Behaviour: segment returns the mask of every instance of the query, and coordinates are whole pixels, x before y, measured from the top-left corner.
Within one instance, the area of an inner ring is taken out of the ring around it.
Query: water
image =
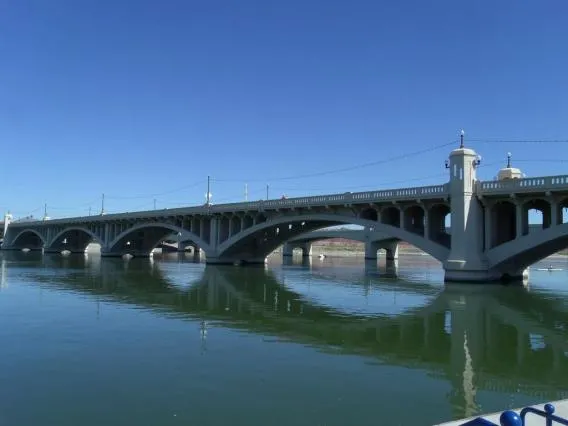
[[[108,426],[115,425],[427,425],[469,415],[568,397],[568,260],[560,258],[549,263],[563,271],[532,271],[529,289],[498,286],[443,286],[440,265],[423,256],[401,257],[398,267],[367,268],[358,259],[314,259],[311,265],[301,264],[282,265],[275,259],[266,268],[208,267],[171,255],[151,260],[133,259],[129,261],[79,257],[46,256],[5,252],[1,254],[0,309],[0,425]]]

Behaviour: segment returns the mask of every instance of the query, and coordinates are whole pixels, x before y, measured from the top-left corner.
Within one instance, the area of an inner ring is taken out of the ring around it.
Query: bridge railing
[[[268,210],[276,208],[288,208],[324,205],[336,205],[387,200],[398,200],[439,197],[442,198],[448,193],[448,184],[441,185],[381,190],[361,192],[349,192],[338,194],[268,200],[263,200],[248,202],[213,205],[209,208],[213,212],[220,212],[238,210]]]
[[[524,426],[526,423],[526,418],[527,414],[532,414],[544,418],[544,426],[561,425],[568,426],[568,419],[560,417],[554,414],[555,410],[554,404],[546,403],[543,410],[532,407],[526,407],[521,410],[519,416],[515,411],[511,410],[504,411],[500,416],[499,421],[501,426]],[[494,423],[483,418],[479,417],[462,424],[459,426],[499,426]]]
[[[557,176],[550,176],[536,177],[517,179],[490,181],[481,181],[477,183],[477,192],[483,195],[488,194],[506,194],[513,193],[534,192],[540,189],[543,191],[568,190],[568,175],[559,175]]]
[[[433,198],[445,198],[449,192],[448,184],[428,186],[358,192],[348,192],[339,194],[321,195],[315,196],[244,202],[174,208],[170,209],[152,210],[108,214],[103,216],[89,216],[55,219],[43,222],[38,219],[37,224],[69,223],[106,221],[110,219],[128,219],[134,215],[138,218],[144,218],[177,215],[210,213],[236,211],[247,211],[256,210],[260,211],[273,209],[331,205],[339,205],[355,203],[390,201],[398,201]],[[37,222],[29,222],[28,224]]]

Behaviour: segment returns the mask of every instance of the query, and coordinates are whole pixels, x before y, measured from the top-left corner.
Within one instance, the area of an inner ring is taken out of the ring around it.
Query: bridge
[[[565,377],[568,373],[568,342],[563,331],[568,325],[568,314],[561,300],[526,291],[511,292],[501,287],[485,288],[482,293],[474,286],[465,286],[456,291],[451,287],[444,288],[399,280],[389,284],[363,273],[358,284],[370,291],[393,292],[423,297],[424,303],[395,315],[364,315],[351,313],[320,303],[294,290],[290,279],[285,286],[270,269],[248,268],[245,278],[231,267],[196,265],[188,270],[186,282],[174,282],[168,276],[167,263],[159,264],[135,260],[128,262],[101,261],[97,258],[23,255],[19,253],[6,253],[1,263],[2,281],[10,282],[9,269],[3,267],[8,260],[13,265],[23,261],[29,275],[38,285],[87,294],[105,303],[132,304],[165,315],[179,316],[220,323],[226,327],[283,338],[324,351],[334,350],[364,356],[407,368],[423,370],[448,382],[451,388],[448,397],[456,411],[455,417],[466,417],[475,413],[476,391],[483,390],[526,394],[546,401],[568,397]],[[54,282],[51,276],[44,275],[44,266],[69,270]],[[314,273],[314,286],[328,285]],[[518,382],[507,378],[503,371],[514,371]],[[538,348],[532,347],[535,339],[542,342]]]
[[[449,174],[448,182],[437,185],[271,200],[190,207],[15,223],[9,214],[5,216],[3,250],[42,250],[46,252],[61,252],[82,253],[91,241],[101,244],[101,256],[149,256],[154,248],[167,236],[176,233],[182,241],[189,241],[205,253],[207,264],[245,264],[264,263],[268,254],[284,243],[307,232],[343,224],[361,225],[371,232],[381,232],[392,241],[405,241],[431,255],[443,264],[446,281],[469,282],[485,282],[501,280],[522,280],[528,266],[568,246],[568,224],[564,223],[562,209],[568,205],[568,175],[522,178],[521,172],[509,164],[499,171],[499,179],[492,181],[479,181],[476,176],[480,158],[474,150],[464,147],[463,134],[460,147],[451,152],[446,164]],[[529,233],[529,209],[542,212],[543,222],[541,231]],[[449,215],[452,233],[447,232],[446,219]]]

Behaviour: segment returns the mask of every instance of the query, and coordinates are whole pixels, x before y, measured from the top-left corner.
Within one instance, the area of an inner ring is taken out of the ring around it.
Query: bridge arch
[[[100,237],[85,227],[69,227],[60,232],[51,239],[45,247],[45,249],[52,251],[59,251],[68,250],[72,252],[84,252],[89,244],[94,241],[104,247],[104,243]],[[64,241],[68,239],[71,241],[66,242]]]
[[[386,254],[386,258],[390,260],[396,260],[398,251],[397,239],[382,233],[365,230],[346,230],[342,231],[322,230],[301,234],[286,241],[288,248],[296,249],[297,248],[301,249],[303,254],[306,255],[306,250],[311,251],[311,245],[322,241],[338,239],[354,243],[362,243],[366,259],[374,258],[378,250],[384,250]]]
[[[428,234],[429,239],[440,243],[449,248],[451,244],[451,239],[450,232],[448,232],[448,225],[451,230],[451,209],[449,204],[445,203],[435,203],[430,206],[429,211],[427,227],[428,227]]]
[[[35,230],[30,228],[26,228],[19,232],[14,238],[11,242],[9,248],[20,248],[22,249],[27,248],[37,250],[42,249],[45,245],[45,239],[39,232]]]
[[[157,247],[167,236],[173,233],[181,233],[180,240],[193,242],[207,253],[210,251],[210,245],[204,240],[197,235],[180,227],[171,224],[160,222],[155,223],[143,223],[135,225],[124,231],[114,238],[105,248],[105,252],[109,253],[143,255],[149,255],[153,249]]]
[[[395,227],[399,227],[401,225],[400,220],[400,209],[395,206],[389,206],[381,210],[381,223],[387,225]]]
[[[246,261],[246,258],[253,259],[263,259],[270,253],[283,243],[301,234],[334,225],[349,224],[372,228],[376,232],[380,232],[391,238],[404,241],[417,247],[442,262],[446,260],[450,250],[444,246],[401,228],[357,217],[350,217],[331,214],[313,214],[311,215],[301,215],[290,217],[278,217],[253,226],[230,238],[219,245],[216,255],[218,259],[222,259],[238,261]]]
[[[367,220],[376,221],[374,222],[378,221],[379,217],[379,213],[377,209],[373,207],[368,207],[364,209],[359,213],[359,218]]]
[[[318,231],[314,232],[309,232],[305,234],[302,234],[287,241],[290,242],[314,242],[327,240],[332,239],[338,239],[336,238],[358,242],[365,243],[367,239],[363,231],[358,231],[358,234],[352,233],[345,233],[338,231],[331,231],[327,232],[323,231]]]
[[[523,236],[502,244],[489,250],[487,256],[491,268],[498,271],[521,270],[521,271],[539,261],[568,247],[568,223],[551,227]]]
[[[408,231],[419,235],[424,236],[425,228],[425,209],[421,205],[417,204],[412,204],[407,206],[403,209],[404,227]]]
[[[511,201],[497,201],[490,209],[490,213],[492,216],[492,222],[494,222],[492,240],[490,246],[495,247],[504,244],[513,240],[516,238],[516,228],[517,224],[516,205]]]
[[[531,211],[538,212],[541,217],[538,225],[543,229],[548,228],[551,224],[551,219],[552,207],[550,202],[543,198],[532,198],[523,202],[522,207],[522,232],[524,236],[530,232],[529,227],[529,220]]]

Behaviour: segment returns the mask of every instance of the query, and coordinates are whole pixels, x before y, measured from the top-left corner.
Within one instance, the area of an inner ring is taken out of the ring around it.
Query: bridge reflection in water
[[[314,300],[310,296],[299,293],[277,279],[278,269],[225,267],[197,264],[186,270],[185,281],[180,283],[168,278],[169,269],[177,267],[175,262],[157,262],[146,259],[121,260],[80,257],[40,256],[32,254],[3,253],[2,262],[36,259],[26,264],[31,266],[77,270],[82,272],[62,274],[55,279],[39,272],[29,277],[42,285],[94,295],[102,302],[130,304],[156,311],[161,315],[197,318],[202,321],[202,345],[206,351],[207,327],[220,326],[273,336],[336,353],[357,354],[391,365],[424,370],[450,384],[450,391],[446,396],[455,418],[468,417],[480,411],[476,394],[479,390],[530,396],[534,402],[568,398],[568,310],[561,300],[532,293],[528,289],[496,286],[457,286],[435,287],[398,279],[390,283],[371,274],[361,277],[363,287],[392,291],[394,285],[398,291],[423,296],[428,303],[396,315],[374,315],[354,314]],[[379,274],[397,277],[396,264],[390,264],[386,270],[379,270]],[[318,274],[312,274],[311,279],[318,280]]]

